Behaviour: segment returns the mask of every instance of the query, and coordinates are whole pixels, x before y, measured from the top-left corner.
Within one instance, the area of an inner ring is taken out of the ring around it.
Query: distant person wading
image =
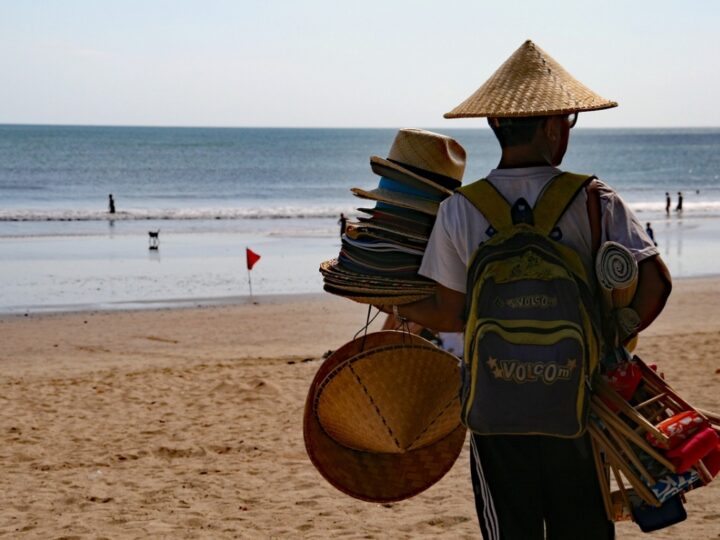
[[[344,213],[341,213],[339,218],[338,223],[340,226],[340,236],[341,236],[345,233],[347,224],[347,219],[344,215]]]
[[[108,199],[108,212],[113,215],[116,211],[115,206],[115,202],[112,194],[109,194]]]

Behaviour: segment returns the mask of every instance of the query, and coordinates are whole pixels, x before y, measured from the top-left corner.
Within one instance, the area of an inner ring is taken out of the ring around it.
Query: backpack
[[[601,348],[600,311],[590,285],[590,278],[576,250],[557,242],[562,235],[556,224],[580,191],[586,188],[595,177],[563,173],[550,180],[533,209],[522,197],[511,206],[489,181],[483,179],[457,190],[477,207],[490,224],[489,239],[480,245],[470,260],[467,277],[466,326],[461,397],[463,423],[473,432],[483,435],[518,434],[572,438],[581,436],[586,428],[592,379],[597,370]],[[599,229],[588,202],[594,245],[599,237]]]

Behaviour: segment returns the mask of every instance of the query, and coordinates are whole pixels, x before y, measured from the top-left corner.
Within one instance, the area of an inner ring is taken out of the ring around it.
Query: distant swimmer
[[[116,211],[115,206],[115,202],[112,194],[109,194],[108,199],[108,210],[110,214],[114,214]]]
[[[666,199],[666,214],[668,215],[670,214],[671,202],[671,198],[668,192],[665,193]]]
[[[646,232],[649,237],[653,242],[656,247],[657,243],[655,239],[654,232],[649,221],[646,224]]]
[[[678,192],[678,202],[676,207],[676,211],[682,211],[683,209],[683,197],[682,192]]]

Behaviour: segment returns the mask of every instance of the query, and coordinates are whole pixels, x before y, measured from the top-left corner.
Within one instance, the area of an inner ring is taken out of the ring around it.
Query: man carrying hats
[[[614,537],[614,524],[608,520],[602,499],[588,435],[573,439],[527,435],[471,435],[471,471],[477,512],[484,539],[606,539]],[[449,118],[486,117],[501,146],[502,154],[498,167],[489,173],[487,179],[510,205],[522,198],[533,206],[549,181],[562,172],[558,169],[568,146],[570,131],[577,121],[578,113],[616,107],[616,103],[602,98],[577,81],[553,59],[531,41],[526,41],[474,94],[445,116]],[[495,233],[476,207],[460,194],[455,194],[441,204],[420,271],[438,283],[436,294],[426,300],[394,307],[395,314],[438,331],[463,331],[466,297],[466,271],[469,260],[479,245]],[[631,306],[640,316],[640,330],[650,324],[663,308],[671,288],[669,274],[655,246],[631,211],[612,188],[595,179],[594,188],[599,195],[601,240],[618,242],[630,250],[639,265],[639,287]],[[580,190],[557,223],[558,241],[571,247],[580,255],[584,265],[592,276],[594,255],[586,190]]]

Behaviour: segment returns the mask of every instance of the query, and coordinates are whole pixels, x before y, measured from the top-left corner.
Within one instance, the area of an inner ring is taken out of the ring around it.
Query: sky
[[[619,102],[619,108],[580,115],[580,127],[720,127],[720,2],[709,0],[544,1],[488,0],[121,0],[0,0],[0,123],[47,124],[254,127],[479,127],[484,119],[445,119],[441,116],[473,93],[526,39],[532,39],[579,80],[603,97]]]

